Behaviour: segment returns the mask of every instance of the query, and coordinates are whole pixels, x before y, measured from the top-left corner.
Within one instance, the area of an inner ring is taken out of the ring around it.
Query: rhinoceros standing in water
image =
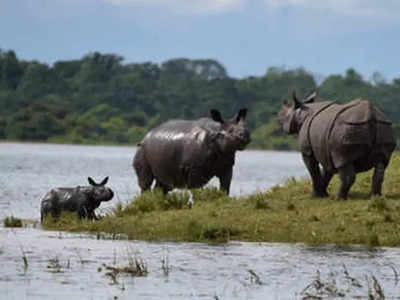
[[[58,217],[62,211],[76,212],[79,218],[97,219],[94,210],[100,206],[101,202],[112,200],[114,193],[110,188],[104,187],[108,180],[107,176],[101,183],[97,183],[90,177],[88,177],[89,186],[80,186],[69,188],[55,188],[50,190],[44,197],[41,202],[41,222],[43,222],[46,216],[50,214],[54,217]]]
[[[339,173],[341,183],[340,188],[336,196],[337,199],[347,199],[348,192],[355,180],[356,173],[366,171],[374,167],[371,192],[372,195],[380,195],[385,170],[390,160],[391,155],[395,148],[395,141],[391,122],[385,114],[366,100],[357,99],[345,104],[338,104],[334,102],[319,102],[313,103],[317,95],[315,93],[308,97],[305,102],[299,102],[294,91],[293,93],[294,106],[289,105],[285,102],[282,104],[278,119],[284,131],[290,134],[299,134],[299,146],[305,164],[311,176],[313,185],[313,195],[319,197],[328,196],[326,189],[334,173]],[[322,166],[322,171],[318,165]]]
[[[160,187],[166,193],[174,188],[196,188],[204,186],[214,175],[219,178],[221,189],[229,193],[236,150],[243,150],[250,141],[250,134],[244,126],[247,109],[242,109],[238,112],[237,116],[230,120],[224,120],[218,110],[210,110],[211,118],[202,118],[194,121],[182,120],[170,120],[153,129],[148,133],[140,144],[134,157],[133,164],[142,191],[150,189],[154,179],[156,182],[155,187]]]

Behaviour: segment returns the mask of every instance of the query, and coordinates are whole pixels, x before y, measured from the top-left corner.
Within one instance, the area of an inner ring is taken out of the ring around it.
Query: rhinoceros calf
[[[112,190],[104,185],[108,182],[108,176],[100,183],[96,183],[90,176],[88,179],[90,186],[79,186],[71,188],[55,188],[50,190],[44,197],[41,202],[41,222],[43,222],[46,216],[50,214],[54,217],[58,217],[62,211],[76,212],[79,218],[97,219],[95,213],[95,209],[98,208],[103,201],[108,201],[112,199],[114,194]]]
[[[235,159],[235,151],[244,149],[250,141],[250,134],[244,126],[247,109],[242,109],[238,112],[237,116],[230,120],[224,120],[218,110],[210,110],[211,118],[202,118],[194,121],[182,120],[171,120],[151,130],[139,145],[133,160],[133,166],[136,172],[139,185],[142,191],[150,189],[154,179],[156,182],[155,186],[162,188],[165,194],[174,188],[196,188],[204,186],[214,175],[219,178],[221,189],[229,193],[232,176],[232,171]]]
[[[395,148],[396,144],[390,120],[387,116],[367,100],[357,99],[345,104],[338,104],[334,102],[313,102],[317,96],[316,92],[308,97],[305,102],[300,102],[296,97],[295,91],[292,93],[294,105],[290,105],[284,102],[279,113],[278,119],[284,131],[290,134],[299,134],[299,147],[306,166],[311,176],[313,187],[313,195],[320,197],[328,196],[326,189],[334,173],[339,173],[341,183],[339,191],[336,195],[336,199],[347,199],[348,192],[355,180],[356,174],[374,168],[371,191],[371,195],[380,195],[385,170],[390,161],[391,155]],[[322,165],[322,173],[319,166]]]

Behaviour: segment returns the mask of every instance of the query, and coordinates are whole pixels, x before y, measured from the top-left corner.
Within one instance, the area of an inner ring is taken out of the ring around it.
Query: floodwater
[[[336,298],[342,292],[349,298],[367,298],[368,290],[374,291],[373,277],[378,281],[386,297],[400,299],[399,275],[400,269],[400,248],[382,248],[371,250],[358,246],[342,248],[331,246],[312,247],[300,244],[241,243],[233,242],[222,245],[213,245],[193,243],[153,243],[101,237],[80,233],[68,233],[42,230],[39,225],[10,229],[4,228],[1,221],[0,230],[0,300],[5,299],[302,299],[311,289],[303,290],[320,275],[320,282],[325,282],[326,291],[332,290],[330,283],[336,280]],[[33,223],[39,219],[40,199],[51,187],[85,185],[88,175],[100,182],[105,176],[110,176],[109,185],[115,192],[115,198],[100,208],[100,212],[121,201],[126,203],[139,191],[131,164],[135,147],[113,147],[2,143],[0,147],[0,219],[11,215],[29,220]],[[273,185],[282,183],[290,177],[307,177],[304,166],[298,153],[259,151],[244,151],[237,154],[231,191],[233,195],[238,196],[265,190]],[[107,266],[127,266],[132,259],[142,261],[148,271],[147,276],[133,277],[128,274],[115,277],[108,276]],[[217,180],[212,180],[211,185],[218,185]]]

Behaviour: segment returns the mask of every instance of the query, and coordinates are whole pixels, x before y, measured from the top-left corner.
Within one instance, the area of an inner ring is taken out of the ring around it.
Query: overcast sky
[[[59,60],[79,59],[90,52],[113,53],[123,56],[126,62],[143,62],[148,61],[160,63],[172,58],[215,58],[226,67],[230,76],[238,77],[263,75],[270,66],[300,67],[317,74],[326,75],[342,73],[352,66],[368,80],[374,71],[379,71],[386,79],[400,78],[400,0],[115,0],[0,0],[0,49],[5,50],[14,49],[20,59],[36,60],[50,64]]]

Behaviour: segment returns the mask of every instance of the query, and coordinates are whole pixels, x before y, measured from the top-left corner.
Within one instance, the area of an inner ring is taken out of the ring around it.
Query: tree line
[[[34,60],[28,61],[19,59],[14,50],[0,50],[0,139],[9,140],[69,143],[104,144],[136,144],[149,129],[168,119],[176,118],[191,119],[207,116],[210,108],[220,109],[226,118],[232,115],[242,107],[247,107],[249,111],[247,123],[252,133],[252,148],[289,150],[297,148],[295,139],[282,134],[278,127],[276,116],[284,99],[290,99],[291,90],[296,89],[298,95],[306,96],[317,88],[322,99],[344,102],[360,97],[370,100],[384,111],[394,122],[397,136],[400,136],[400,107],[398,99],[400,92],[400,78],[395,78],[392,82],[388,82],[378,73],[374,73],[372,80],[366,80],[355,70],[350,68],[342,75],[329,75],[318,85],[312,73],[302,68],[292,69],[269,67],[263,76],[251,76],[239,79],[230,77],[223,65],[213,59],[195,59],[177,58],[158,64],[150,62],[136,63],[124,63],[121,56],[114,54],[105,54],[94,52],[75,60],[57,61],[51,66]]]

